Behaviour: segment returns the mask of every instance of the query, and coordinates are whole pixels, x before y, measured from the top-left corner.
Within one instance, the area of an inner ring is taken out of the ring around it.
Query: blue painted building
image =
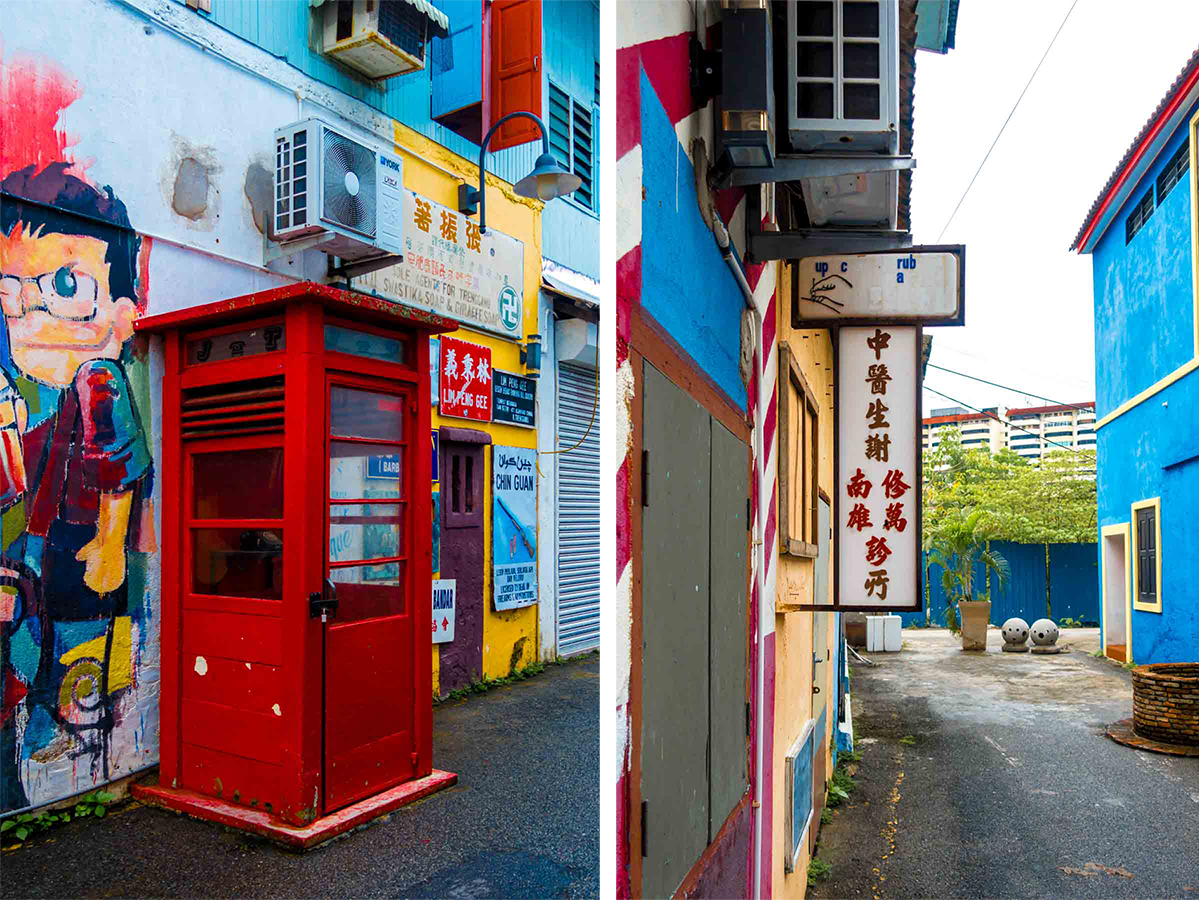
[[[1109,657],[1141,664],[1199,660],[1199,597],[1192,582],[1199,569],[1199,539],[1193,525],[1199,517],[1199,294],[1197,290],[1196,151],[1199,134],[1199,54],[1195,52],[1130,147],[1087,214],[1071,249],[1092,255],[1094,280],[1099,552],[1103,648]]]

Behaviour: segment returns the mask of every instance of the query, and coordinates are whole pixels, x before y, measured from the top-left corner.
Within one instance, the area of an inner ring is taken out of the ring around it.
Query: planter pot
[[[991,601],[972,601],[959,603],[962,649],[972,651],[985,651],[991,605]]]

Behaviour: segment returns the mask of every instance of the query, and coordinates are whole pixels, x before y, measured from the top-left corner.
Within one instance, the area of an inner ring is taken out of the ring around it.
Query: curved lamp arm
[[[460,195],[459,210],[463,211],[477,203],[479,208],[480,234],[486,233],[485,206],[485,193],[484,189],[485,173],[484,163],[488,145],[495,132],[506,122],[517,117],[529,118],[536,123],[541,133],[543,146],[543,154],[549,154],[549,143],[547,130],[542,120],[535,114],[525,111],[516,111],[501,117],[489,130],[481,143],[479,159],[479,186],[477,190],[464,185]]]

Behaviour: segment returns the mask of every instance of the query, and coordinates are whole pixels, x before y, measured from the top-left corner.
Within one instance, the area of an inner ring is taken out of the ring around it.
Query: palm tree
[[[947,602],[945,617],[950,630],[958,634],[960,621],[958,604],[976,599],[973,590],[973,572],[977,564],[996,573],[1000,587],[1007,585],[1011,568],[1003,555],[989,549],[989,541],[999,526],[981,509],[962,508],[950,511],[925,535],[924,548],[928,553],[928,561],[943,568],[942,580]],[[989,592],[977,599],[989,600]]]

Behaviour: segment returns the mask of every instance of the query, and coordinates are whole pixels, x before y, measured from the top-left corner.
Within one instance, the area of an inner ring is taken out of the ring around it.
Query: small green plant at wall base
[[[807,883],[809,887],[814,887],[817,881],[828,879],[830,871],[830,866],[825,862],[819,858],[813,857],[809,862],[807,874]]]
[[[1089,655],[1093,658],[1104,658],[1105,654],[1102,648],[1098,649]]]
[[[1137,667],[1136,666],[1135,662],[1131,661],[1131,660],[1123,664],[1123,669],[1130,671]]]
[[[1058,621],[1059,627],[1068,627],[1072,628],[1083,627],[1082,621],[1076,618],[1068,617],[1063,617]]]
[[[0,827],[0,834],[18,843],[22,843],[33,833],[47,830],[56,826],[68,823],[74,818],[90,816],[101,818],[106,815],[107,805],[116,799],[114,794],[104,791],[96,791],[88,794],[80,798],[73,809],[40,813],[36,816],[28,813],[4,820]]]
[[[907,735],[900,738],[899,743],[910,746],[915,745],[917,741],[915,737],[911,735]]]
[[[821,817],[821,823],[824,825],[830,824],[833,819],[833,811],[827,806],[822,810]]]

